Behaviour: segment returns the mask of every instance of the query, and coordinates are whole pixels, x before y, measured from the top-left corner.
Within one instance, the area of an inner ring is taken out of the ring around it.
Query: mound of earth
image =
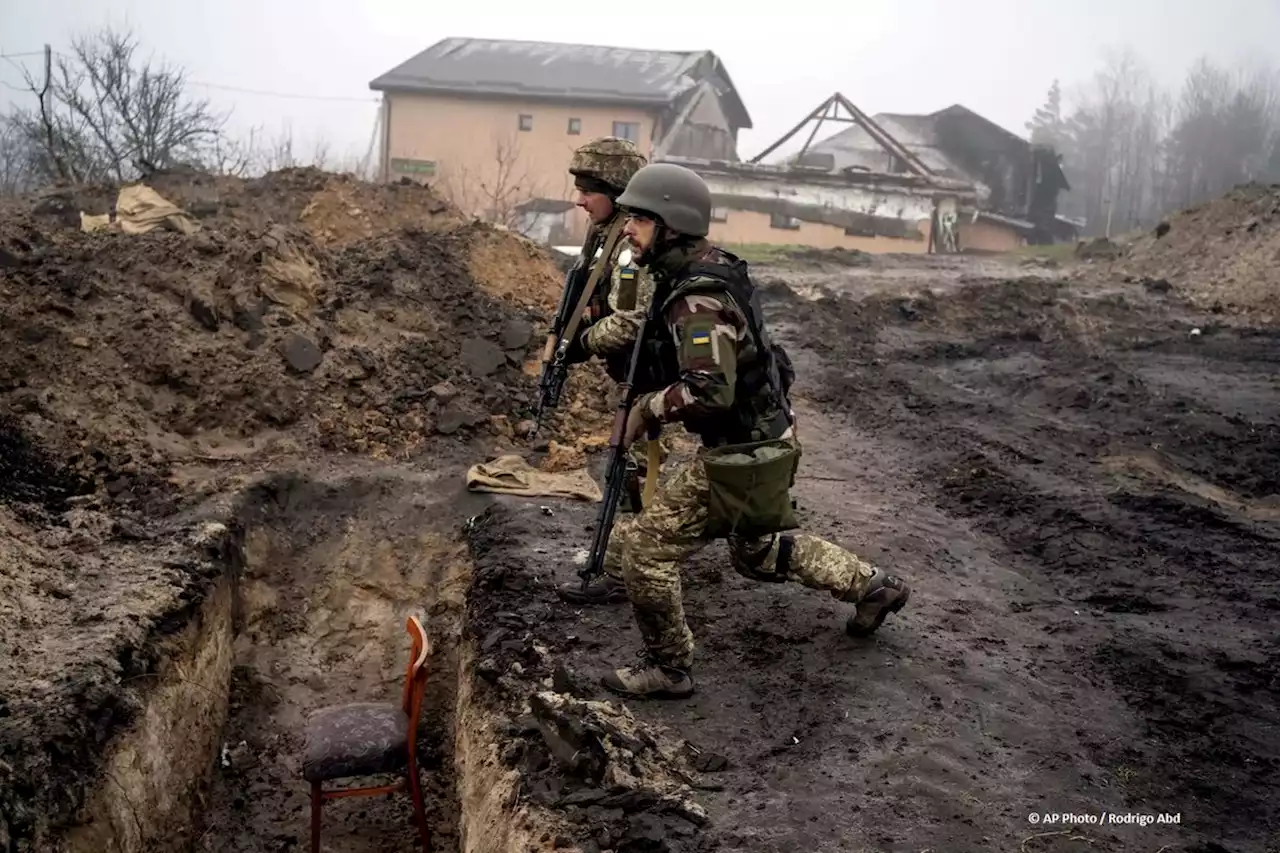
[[[788,253],[788,259],[797,263],[828,264],[835,266],[868,266],[872,264],[872,256],[868,253],[860,250],[840,247],[826,249],[818,248],[799,248]]]
[[[82,232],[58,222],[48,203],[56,197],[98,214],[93,191],[46,196],[0,219],[3,266],[0,326],[14,343],[0,355],[0,414],[8,414],[116,500],[159,498],[177,463],[224,461],[305,448],[352,451],[386,458],[419,452],[431,436],[485,431],[505,436],[531,409],[539,338],[561,281],[547,255],[515,235],[460,220],[424,187],[374,187],[308,170],[289,170],[252,182],[195,175],[182,185],[163,180],[163,191],[207,216],[193,235],[159,231],[141,236]],[[561,409],[572,415],[578,396],[597,385],[579,378]],[[581,432],[581,419],[567,418]]]
[[[472,463],[509,445],[528,454],[521,430],[534,409],[539,350],[563,280],[547,253],[522,237],[463,218],[424,186],[376,185],[302,168],[247,181],[179,171],[150,176],[147,185],[188,213],[196,228],[135,234],[82,230],[82,216],[113,215],[119,187],[59,188],[0,206],[0,495],[0,792],[0,847],[42,837],[75,812],[105,743],[140,711],[139,698],[166,638],[188,625],[209,591],[211,574],[224,569],[203,504],[232,495],[267,468],[334,457],[419,461],[425,468]],[[601,372],[577,368],[541,446],[548,468],[582,463],[582,449],[608,441]]]
[[[1166,281],[1198,306],[1234,312],[1258,313],[1263,322],[1280,316],[1280,269],[1275,261],[1280,250],[1280,186],[1251,184],[1242,186],[1220,197],[1181,212],[1158,225],[1151,233],[1134,242],[1121,265],[1126,273],[1149,280]]]

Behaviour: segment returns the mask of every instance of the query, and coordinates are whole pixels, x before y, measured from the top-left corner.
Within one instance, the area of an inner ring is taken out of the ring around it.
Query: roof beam
[[[919,158],[840,93],[837,92],[828,98],[786,134],[750,160],[751,163],[758,163],[797,134],[810,122],[814,122],[814,126],[797,157],[802,156],[808,149],[824,122],[851,123],[861,127],[888,153],[902,161],[910,171],[921,177],[932,178],[937,176]],[[842,108],[847,116],[841,115]]]
[[[710,81],[704,79],[700,81],[683,108],[673,120],[665,135],[658,142],[654,147],[652,154],[653,162],[658,162],[667,154],[679,131],[686,123],[693,112],[711,87]]]

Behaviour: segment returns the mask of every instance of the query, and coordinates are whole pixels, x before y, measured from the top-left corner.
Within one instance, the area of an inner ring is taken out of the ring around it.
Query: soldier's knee
[[[774,535],[754,540],[741,540],[731,538],[729,543],[731,562],[736,572],[749,579],[766,582],[785,582],[790,574],[791,559],[794,543],[793,537],[785,535]]]
[[[648,558],[644,551],[637,552],[629,548],[623,555],[621,563],[621,577],[632,603],[642,608],[662,605],[670,596],[668,592],[673,583],[659,562]]]

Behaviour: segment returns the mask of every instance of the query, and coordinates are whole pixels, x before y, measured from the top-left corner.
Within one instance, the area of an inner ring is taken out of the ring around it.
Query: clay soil
[[[687,614],[698,643],[695,697],[683,702],[619,702],[597,686],[603,669],[633,662],[638,640],[627,605],[571,608],[553,594],[590,540],[593,504],[466,494],[462,474],[471,463],[513,450],[550,469],[601,463],[608,387],[597,371],[579,371],[549,435],[531,452],[518,436],[533,399],[535,352],[561,278],[548,255],[511,235],[464,222],[422,187],[374,187],[302,169],[241,183],[190,175],[158,175],[150,184],[201,223],[198,233],[80,234],[79,213],[108,213],[114,188],[62,190],[0,209],[0,834],[0,850],[45,853],[101,786],[101,757],[143,711],[149,680],[165,677],[163,639],[188,624],[216,578],[234,573],[238,596],[229,717],[197,800],[204,808],[172,849],[241,853],[306,849],[306,785],[298,777],[303,719],[321,703],[395,699],[406,650],[405,615],[422,615],[433,635],[432,684],[421,737],[435,849],[639,851],[1106,851],[1249,853],[1279,850],[1276,615],[1280,607],[1280,380],[1275,372],[1280,331],[1265,310],[1221,301],[1225,278],[1205,278],[1191,260],[1230,241],[1271,240],[1271,190],[1226,199],[1200,220],[1187,216],[1114,262],[1037,263],[990,258],[802,257],[756,270],[773,323],[795,359],[803,461],[796,492],[803,526],[909,578],[912,604],[865,642],[842,633],[849,607],[806,588],[752,584],[734,574],[720,543],[696,555],[683,574]],[[415,847],[407,799],[341,802],[326,810],[326,849],[351,853]],[[1082,824],[1031,823],[1029,813],[1080,815]],[[1096,818],[1106,815],[1176,818],[1147,826]]]

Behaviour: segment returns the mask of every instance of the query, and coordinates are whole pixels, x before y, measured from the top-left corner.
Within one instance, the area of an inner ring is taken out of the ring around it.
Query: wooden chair
[[[401,703],[355,703],[325,707],[312,713],[307,720],[303,776],[311,785],[311,852],[319,853],[322,807],[326,800],[355,796],[373,796],[405,790],[406,781],[411,794],[424,853],[430,849],[417,760],[417,732],[427,675],[426,661],[430,653],[430,644],[421,622],[411,615],[405,624],[411,639],[411,650]],[[388,785],[325,790],[322,783],[338,779],[394,773],[405,772],[406,778]]]

